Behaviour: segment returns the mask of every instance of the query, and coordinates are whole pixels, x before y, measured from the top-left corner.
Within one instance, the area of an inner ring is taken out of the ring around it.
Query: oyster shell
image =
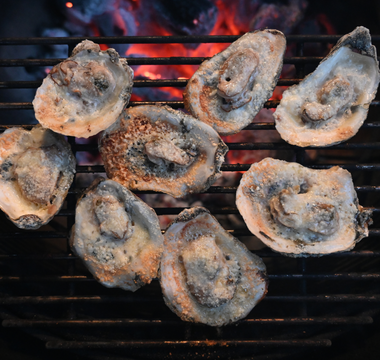
[[[322,60],[317,69],[297,85],[292,86],[283,93],[282,99],[274,114],[277,129],[283,139],[291,144],[303,147],[308,146],[330,146],[348,139],[355,135],[366,119],[370,103],[375,97],[380,78],[379,66],[377,60],[376,49],[371,43],[371,39],[368,29],[358,26],[354,31],[342,37],[326,57]]]
[[[61,207],[74,177],[76,162],[69,145],[62,136],[36,125],[30,132],[21,128],[7,129],[0,137],[0,207],[15,225],[23,229],[36,229],[49,222]]]
[[[371,211],[363,209],[359,204],[350,173],[342,168],[336,166],[326,170],[312,170],[295,163],[288,163],[284,161],[267,158],[254,165],[244,174],[238,187],[236,203],[239,210],[250,231],[272,249],[290,256],[322,255],[352,249],[357,242],[368,235],[368,226],[371,222]]]
[[[266,267],[261,259],[252,253],[237,239],[224,230],[207,209],[200,207],[183,210],[169,226],[165,232],[164,251],[161,263],[160,280],[165,302],[169,308],[183,320],[202,323],[213,326],[222,326],[245,317],[252,309],[265,295],[267,291]]]
[[[105,51],[101,51],[99,46],[91,41],[86,40],[75,46],[71,57],[54,66],[37,91],[33,103],[36,118],[45,127],[62,134],[71,136],[87,138],[94,135],[110,126],[117,118],[124,107],[128,104],[131,94],[133,82],[133,71],[127,64],[126,59],[120,59],[118,54],[115,50],[110,48]]]
[[[99,147],[108,177],[131,189],[161,191],[176,197],[180,197],[189,193],[205,191],[221,174],[220,169],[227,147],[214,130],[206,124],[200,122],[188,115],[165,106],[155,106],[149,105],[129,108],[123,112],[117,122],[105,131],[100,138]]]
[[[99,178],[94,181],[77,203],[76,214],[76,221],[73,227],[70,241],[73,251],[81,257],[88,269],[100,283],[107,287],[119,287],[125,290],[135,291],[142,286],[149,283],[156,277],[162,252],[163,241],[158,218],[154,210],[123,186],[116,182]]]
[[[195,117],[211,126],[221,135],[230,135],[238,132],[251,123],[256,115],[270,97],[275,87],[282,68],[282,60],[286,45],[285,37],[279,30],[264,30],[247,33],[233,43],[226,49],[208,60],[204,61],[189,81],[183,96],[185,106]]]

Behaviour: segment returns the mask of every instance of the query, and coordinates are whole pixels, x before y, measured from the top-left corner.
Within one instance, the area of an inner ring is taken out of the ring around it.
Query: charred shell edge
[[[215,166],[214,173],[210,175],[205,184],[203,188],[200,192],[205,191],[220,177],[222,173],[220,170],[220,168],[224,160],[225,155],[229,150],[228,146],[222,141],[224,140],[220,140],[215,153],[215,163],[214,161]]]
[[[203,207],[197,206],[194,207],[185,209],[168,225],[166,230],[165,231],[171,226],[176,223],[192,221],[191,220],[204,213],[210,214],[212,216],[209,210]]]
[[[27,214],[22,216],[17,219],[12,219],[7,215],[8,219],[9,219],[18,227],[22,229],[31,230],[37,229],[41,227],[44,223],[40,217],[36,215],[32,214]],[[51,217],[49,217],[45,223],[49,222],[52,217],[54,217],[54,213]]]
[[[95,52],[106,54],[109,56],[111,62],[122,67],[127,74],[130,78],[130,83],[126,84],[121,93],[120,96],[124,101],[128,103],[131,96],[133,85],[133,79],[134,73],[132,69],[128,66],[128,62],[125,58],[121,58],[118,52],[114,48],[110,48],[104,51],[101,50],[97,51],[88,47],[90,41],[86,40],[78,44],[73,50],[71,56],[66,60],[68,60],[77,55],[82,51]],[[94,45],[99,46],[98,44],[91,41]]]
[[[107,180],[103,177],[99,177],[94,180],[89,187],[87,187],[83,193],[79,198],[76,205],[78,206],[81,200],[85,198],[89,192],[91,192],[95,190],[101,182],[105,181]]]
[[[123,89],[120,96],[128,103],[130,99],[133,87],[133,80],[134,74],[133,70],[129,67],[126,59],[120,59],[120,62],[124,70],[128,75],[130,78],[130,83],[127,83],[125,87]]]
[[[366,55],[371,57],[375,60],[378,68],[378,64],[376,48],[375,46],[371,44],[371,37],[368,29],[362,26],[356,27],[356,29],[340,38],[337,43],[334,47],[330,52],[327,57],[322,60],[321,63],[327,59],[327,58],[333,54],[343,46],[349,46],[355,49],[360,50],[362,55]]]
[[[361,26],[356,28],[356,29],[340,38],[337,43],[327,55],[328,56],[324,57],[318,65],[316,69],[317,70],[319,66],[343,46],[348,46],[351,48],[359,50],[363,56],[364,55],[369,56],[374,59],[377,66],[377,70],[380,74],[379,63],[377,57],[376,47],[373,45],[371,45],[371,37],[368,29]],[[315,70],[306,76],[302,81],[303,82],[307,79],[313,74]],[[337,144],[341,142],[341,139],[326,146],[332,146]],[[300,86],[296,84],[287,89]],[[315,147],[321,147],[317,145],[317,146],[309,145]]]

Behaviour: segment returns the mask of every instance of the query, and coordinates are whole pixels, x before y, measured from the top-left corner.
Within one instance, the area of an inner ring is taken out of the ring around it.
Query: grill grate
[[[379,312],[380,293],[379,288],[380,229],[378,215],[380,208],[379,198],[380,142],[376,142],[380,122],[376,121],[380,101],[373,101],[370,108],[369,118],[354,139],[327,149],[298,148],[281,141],[273,143],[262,142],[228,143],[230,150],[241,151],[274,150],[306,166],[319,169],[340,165],[352,173],[361,204],[374,210],[374,224],[370,229],[370,236],[359,243],[354,251],[334,254],[320,258],[294,259],[288,258],[264,248],[253,252],[264,258],[268,269],[270,283],[268,296],[239,324],[217,329],[201,325],[182,322],[164,304],[157,280],[133,294],[117,289],[106,289],[95,281],[76,256],[71,253],[68,243],[69,232],[74,222],[76,197],[84,190],[76,180],[69,192],[66,205],[51,223],[34,232],[23,231],[14,227],[2,214],[0,238],[0,315],[3,327],[19,328],[43,340],[47,349],[66,349],[86,358],[122,359],[126,354],[131,358],[233,358],[278,359],[301,354],[311,348],[320,349],[314,354],[320,354],[343,334],[349,338],[351,332],[372,324]],[[284,63],[296,66],[296,78],[279,80],[278,87],[296,84],[305,76],[306,66],[315,66],[323,57],[304,55],[305,43],[335,43],[341,36],[313,36],[293,35],[286,38],[296,49],[296,56],[286,57]],[[90,39],[99,43],[109,44],[128,43],[132,44],[231,43],[239,36],[198,36],[174,37],[103,37]],[[0,39],[0,46],[66,44],[69,51],[84,38],[34,38]],[[184,57],[161,58],[128,58],[129,65],[198,65],[205,59]],[[57,64],[62,59],[0,59],[0,67],[49,66]],[[185,87],[187,80],[135,80],[134,87]],[[0,91],[37,88],[42,81],[0,81]],[[205,192],[209,196],[234,196],[237,186],[213,186]],[[238,212],[232,199],[226,206],[207,206],[213,215],[236,215]],[[2,102],[0,110],[32,110],[32,102]],[[97,152],[97,145],[77,143],[76,139],[68,138],[74,152]],[[77,174],[96,174],[105,172],[102,165],[77,166]],[[183,101],[134,101],[130,106],[161,103],[177,108],[183,108]],[[247,229],[228,225],[225,229],[244,241],[250,234]],[[274,123],[253,123],[243,131],[274,130]],[[222,170],[227,172],[246,171],[251,164],[223,164]],[[182,211],[184,207],[155,208],[158,215],[175,215]],[[278,101],[272,100],[265,104],[266,108],[276,108]],[[1,124],[1,131],[15,125]],[[372,42],[380,42],[380,36],[372,36]],[[317,154],[312,161],[310,150]],[[322,354],[331,354],[331,349]],[[25,129],[33,126],[24,124]],[[139,194],[153,194],[147,191]]]

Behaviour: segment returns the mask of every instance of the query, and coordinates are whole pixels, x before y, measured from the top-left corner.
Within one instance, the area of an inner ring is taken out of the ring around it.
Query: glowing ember
[[[161,79],[161,74],[153,73],[147,71],[143,73],[143,76],[150,79]]]

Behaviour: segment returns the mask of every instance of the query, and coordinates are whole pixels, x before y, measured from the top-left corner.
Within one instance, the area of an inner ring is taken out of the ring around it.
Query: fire
[[[65,4],[67,8],[72,8],[73,6],[74,5],[70,2],[68,2]]]
[[[161,74],[153,73],[146,71],[143,73],[144,77],[151,79],[161,79]]]
[[[230,44],[222,43],[204,43],[194,48],[188,44],[133,44],[125,53],[125,57],[130,57],[139,56],[136,54],[143,54],[148,57],[197,57],[204,58],[213,56],[226,48]],[[192,65],[142,65],[134,68],[136,78],[141,77],[152,79],[189,79],[193,74],[197,70],[198,66]],[[226,22],[224,14],[231,14],[231,10],[224,5],[222,1],[218,0],[217,3],[219,11],[219,16],[210,35],[231,35],[243,33],[248,30],[248,25],[246,29],[238,28],[233,21]],[[172,35],[165,29],[154,24],[150,24],[148,29],[157,36],[167,36]],[[170,93],[170,99],[182,99],[183,88],[169,88],[165,90]],[[193,23],[197,26],[198,20],[194,18]]]

